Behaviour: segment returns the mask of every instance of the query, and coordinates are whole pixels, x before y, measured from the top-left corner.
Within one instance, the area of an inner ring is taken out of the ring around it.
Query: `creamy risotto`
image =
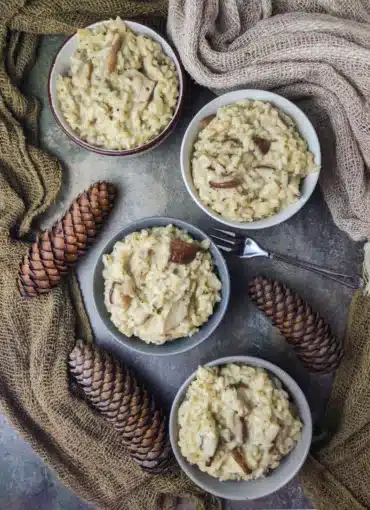
[[[185,232],[171,225],[132,233],[116,244],[111,254],[104,256],[105,304],[111,316],[111,320],[122,333],[129,337],[134,335],[148,343],[162,344],[166,341],[194,334],[202,324],[206,322],[213,312],[214,306],[220,299],[221,282],[215,273],[208,241],[197,243]]]
[[[135,34],[121,19],[118,18],[89,29],[82,29],[77,32],[78,43],[76,52],[71,57],[69,75],[57,77],[57,96],[61,110],[66,120],[78,136],[91,144],[110,149],[128,149],[140,146],[148,142],[161,132],[169,123],[173,116],[178,96],[178,79],[174,62],[163,51],[160,45],[149,37]]]
[[[222,480],[251,480],[264,476],[268,471],[277,467],[281,459],[291,451],[301,437],[302,424],[279,380],[271,376],[262,368],[245,365],[230,364],[220,367],[199,367],[195,381],[190,384],[184,401],[178,410],[179,436],[179,445],[182,453],[190,463],[195,464],[203,471]]]
[[[268,102],[246,100],[220,107],[216,115],[207,117],[201,121],[201,130],[195,143],[192,159],[192,169],[193,181],[202,202],[225,218],[234,221],[254,221],[274,215],[299,199],[301,179],[311,173],[318,170],[313,154],[308,150],[306,141],[300,136],[292,119],[274,107]]]

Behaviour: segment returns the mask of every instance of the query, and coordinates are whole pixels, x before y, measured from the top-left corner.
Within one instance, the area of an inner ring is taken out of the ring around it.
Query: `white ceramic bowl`
[[[83,140],[77,136],[63,116],[57,100],[56,79],[58,75],[68,73],[70,66],[70,58],[77,48],[77,34],[75,33],[65,41],[58,51],[55,57],[50,70],[48,84],[48,94],[50,107],[58,124],[66,134],[70,138],[77,144],[82,147],[89,150],[103,155],[120,156],[131,156],[148,152],[162,143],[172,131],[176,124],[180,116],[184,95],[184,76],[181,64],[175,52],[165,39],[152,29],[146,26],[136,22],[125,20],[125,22],[132,31],[139,34],[143,34],[157,41],[162,46],[163,52],[174,61],[176,67],[179,83],[179,95],[177,105],[172,119],[166,128],[154,138],[144,145],[132,149],[122,150],[105,149],[104,147],[93,145]],[[91,28],[107,22],[108,20],[90,24],[87,28]]]
[[[246,99],[268,101],[295,120],[299,132],[307,141],[309,149],[315,156],[315,163],[321,165],[321,152],[318,138],[312,125],[307,117],[295,104],[283,97],[271,92],[261,90],[246,89],[231,92],[218,97],[207,104],[197,113],[190,123],[184,135],[181,148],[180,160],[183,179],[190,195],[200,208],[215,220],[231,227],[248,230],[261,229],[276,225],[288,219],[301,209],[311,195],[317,183],[319,176],[319,171],[304,178],[301,187],[301,196],[299,200],[273,216],[252,222],[239,222],[225,219],[202,202],[193,183],[191,168],[191,159],[193,151],[193,146],[200,130],[200,120],[207,116],[215,114],[220,106],[234,103]]]
[[[191,465],[182,455],[178,443],[178,410],[185,397],[189,384],[196,378],[196,371],[186,380],[180,388],[174,400],[171,410],[169,428],[171,445],[175,456],[182,469],[199,487],[219,497],[231,500],[244,500],[255,499],[266,496],[278,490],[288,483],[298,472],[302,466],[308,454],[312,438],[312,421],[310,409],[304,394],[295,381],[284,371],[272,363],[258,358],[245,356],[235,356],[218,359],[206,365],[212,366],[223,365],[230,363],[246,364],[264,368],[279,379],[288,393],[292,398],[303,424],[302,437],[297,443],[294,449],[285,457],[281,461],[280,465],[269,473],[265,478],[249,481],[221,481],[203,472],[195,465]]]

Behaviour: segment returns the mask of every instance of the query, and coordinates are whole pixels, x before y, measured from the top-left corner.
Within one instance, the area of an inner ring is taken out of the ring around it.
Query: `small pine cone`
[[[51,288],[59,283],[61,279],[61,274],[58,267],[53,259],[47,259],[43,260],[39,245],[35,242],[29,252],[24,258],[20,268],[20,272],[18,281],[18,285],[21,295],[26,296],[35,296],[49,292]]]
[[[343,349],[342,344],[336,337],[331,334],[330,328],[319,315],[313,311],[309,304],[287,287],[279,282],[269,280],[259,276],[252,279],[249,284],[249,296],[257,305],[271,320],[288,342],[292,344],[298,357],[307,369],[314,372],[330,373],[338,367],[343,356]]]
[[[113,206],[115,195],[115,188],[111,183],[99,182],[91,186],[87,191],[83,193],[72,203],[68,212],[48,231],[42,233],[32,245],[28,253],[24,258],[19,271],[18,287],[23,296],[36,296],[47,292],[60,282],[62,276],[68,273],[69,267],[73,267],[80,257],[84,255],[88,247],[92,242],[103,223],[104,219],[109,213]]]
[[[71,373],[85,393],[89,401],[119,433],[130,454],[142,469],[152,473],[158,473],[167,467],[171,453],[171,449],[167,432],[167,420],[162,410],[157,408],[155,401],[137,380],[132,372],[105,351],[85,342],[78,340],[69,357],[69,365]]]

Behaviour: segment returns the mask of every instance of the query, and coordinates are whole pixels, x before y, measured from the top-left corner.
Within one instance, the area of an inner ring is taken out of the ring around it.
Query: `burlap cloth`
[[[21,299],[16,286],[16,276],[19,263],[27,248],[25,243],[9,237],[28,233],[33,219],[48,208],[57,195],[63,175],[63,170],[57,161],[37,148],[37,131],[38,105],[34,99],[23,96],[17,88],[35,58],[37,34],[58,32],[69,33],[79,26],[112,16],[120,15],[127,18],[148,15],[154,22],[156,16],[164,17],[167,10],[166,1],[90,0],[5,0],[0,2],[0,309],[0,393],[1,407],[18,430],[54,469],[65,485],[69,486],[85,499],[104,509],[141,510],[159,510],[176,503],[177,497],[187,496],[202,510],[219,507],[212,498],[196,488],[174,464],[166,476],[152,476],[145,474],[132,462],[112,427],[88,408],[85,403],[69,391],[67,368],[68,355],[74,345],[76,324],[84,338],[91,339],[91,333],[75,282],[71,283],[72,291],[65,285],[61,285],[49,294],[36,299]],[[75,299],[75,307],[72,303],[71,294]]]
[[[203,509],[211,509],[215,504],[173,467],[167,476],[146,476],[129,459],[116,434],[105,422],[69,391],[66,360],[77,333],[91,340],[91,333],[75,280],[40,298],[25,300],[19,296],[15,281],[19,262],[28,245],[18,238],[28,233],[33,219],[47,209],[57,196],[63,172],[58,162],[37,148],[38,105],[34,99],[24,97],[17,88],[35,58],[38,34],[59,32],[68,33],[78,26],[119,14],[124,17],[150,16],[152,22],[166,13],[166,1],[84,0],[0,0],[0,383],[1,406],[16,427],[55,470],[64,483],[90,502],[107,509],[148,510],[162,509],[166,503],[175,503],[177,496],[189,496]],[[219,90],[233,86],[275,88],[280,93],[294,98],[309,96],[308,111],[318,128],[324,150],[323,190],[335,221],[356,240],[368,237],[369,204],[366,166],[370,156],[370,119],[367,98],[370,85],[370,29],[362,23],[370,20],[369,12],[359,0],[281,1],[272,3],[256,0],[223,2],[222,16],[218,16],[216,0],[172,1],[169,27],[186,67],[198,82]],[[303,473],[304,486],[316,508],[353,510],[370,507],[369,450],[370,396],[368,381],[370,369],[370,301],[359,293],[353,301],[344,361],[337,375],[327,417],[333,439],[309,460]],[[313,12],[293,12],[270,17],[271,13],[300,10]]]
[[[306,99],[301,104],[313,122],[319,134],[323,156],[323,168],[321,174],[321,188],[336,224],[355,240],[367,240],[370,233],[370,111],[369,105],[370,83],[370,2],[353,0],[169,0],[168,32],[179,52],[185,68],[197,82],[218,92],[235,88],[255,88],[270,89],[291,99]],[[305,491],[316,508],[324,510],[356,510],[370,507],[370,299],[360,292],[353,299],[348,327],[344,360],[336,376],[325,422],[331,439],[310,457],[303,470],[302,479]],[[364,261],[370,266],[370,248],[367,242]]]

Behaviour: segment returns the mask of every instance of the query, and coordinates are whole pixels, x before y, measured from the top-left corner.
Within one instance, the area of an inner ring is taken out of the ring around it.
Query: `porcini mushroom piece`
[[[270,141],[261,137],[255,136],[253,137],[253,141],[263,155],[267,154],[268,153],[270,149],[271,143]]]
[[[113,296],[115,288],[118,283],[119,282],[113,282],[109,292],[109,301],[111,304],[115,304],[113,300]]]
[[[117,285],[121,285],[121,283],[119,282],[113,282],[109,292],[109,301],[111,304],[118,305],[121,303],[116,301],[115,302],[114,295]],[[123,293],[122,303],[123,309],[126,310],[128,309],[131,303],[132,299],[132,297],[128,295],[124,294]]]
[[[250,474],[251,472],[247,464],[244,456],[239,446],[230,451],[233,458],[241,468],[246,475]]]
[[[116,33],[113,38],[112,43],[111,49],[108,58],[108,72],[111,73],[115,71],[117,63],[117,55],[119,50],[120,50],[122,42],[120,35],[120,34]]]
[[[195,243],[188,243],[182,240],[178,239],[171,240],[170,256],[169,261],[174,263],[183,264],[188,264],[192,262],[195,258],[196,254],[201,248],[199,244],[194,242]]]
[[[200,120],[200,128],[203,129],[217,116],[215,115],[209,115]]]
[[[214,188],[215,189],[231,189],[237,187],[241,184],[241,180],[237,178],[235,178],[228,181],[220,182],[210,181],[209,183],[210,187]]]
[[[123,295],[122,301],[123,309],[126,310],[130,307],[132,299],[131,296],[127,295]]]

